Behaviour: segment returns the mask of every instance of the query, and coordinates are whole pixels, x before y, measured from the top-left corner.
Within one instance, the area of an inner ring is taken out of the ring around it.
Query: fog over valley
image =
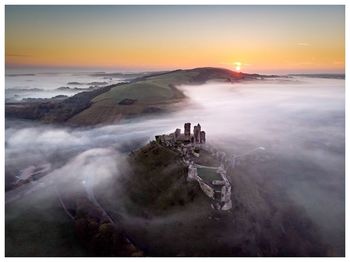
[[[28,73],[17,70],[12,70],[5,74],[5,86],[6,102],[19,101],[23,99],[34,98],[49,98],[61,95],[71,96],[80,92],[95,89],[103,86],[120,83],[136,77],[144,75],[146,73],[120,73],[98,72],[50,72],[52,71],[44,72],[40,71],[38,72]]]
[[[334,255],[343,255],[345,238],[345,80],[339,79],[294,76],[261,80],[241,81],[230,83],[210,81],[202,85],[185,85],[177,86],[188,98],[183,103],[178,103],[173,111],[159,115],[143,116],[125,119],[113,125],[74,128],[66,126],[46,125],[39,122],[15,119],[6,119],[5,141],[6,177],[6,206],[15,206],[18,210],[6,219],[6,224],[27,212],[26,201],[34,206],[42,202],[43,198],[56,199],[55,190],[65,197],[73,196],[79,192],[85,192],[92,199],[99,194],[99,190],[115,186],[114,179],[127,173],[128,167],[125,160],[129,154],[153,140],[155,135],[172,133],[178,128],[184,129],[183,124],[190,121],[193,125],[200,123],[206,134],[208,144],[214,146],[225,153],[227,158],[236,160],[234,171],[259,188],[271,202],[283,206],[295,205],[314,224],[322,239]],[[51,97],[55,95],[70,93],[55,90],[61,86],[67,86],[63,81],[59,82],[60,76],[46,76],[6,76],[6,96],[9,89],[30,88],[30,92],[23,96],[17,91],[17,98],[11,94],[7,99]],[[100,86],[125,81],[128,77],[92,76],[80,76],[67,82],[85,83],[68,86],[88,88],[92,83],[105,82]],[[19,176],[38,171],[38,179],[32,182],[15,188],[14,185]],[[177,219],[176,213],[147,222],[152,226]],[[136,223],[141,219],[125,212],[125,217]],[[115,199],[122,207],[124,198]],[[232,191],[239,190],[238,186],[233,185]],[[186,212],[179,212],[178,216],[186,216]],[[39,91],[31,88],[40,88],[46,91]],[[234,241],[229,238],[223,242]],[[51,86],[44,87],[49,81]],[[80,89],[71,92],[78,93]],[[46,212],[44,206],[41,212]]]

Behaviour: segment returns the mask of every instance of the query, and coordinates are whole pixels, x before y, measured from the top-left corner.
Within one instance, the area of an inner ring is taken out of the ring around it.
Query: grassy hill
[[[128,83],[123,83],[109,86],[89,92],[83,92],[61,101],[53,101],[30,103],[31,102],[6,104],[6,116],[39,120],[50,123],[61,122],[66,122],[72,125],[94,125],[98,124],[118,122],[121,118],[137,116],[144,114],[166,112],[170,105],[179,102],[185,98],[184,94],[175,87],[184,84],[201,84],[207,81],[212,80],[232,82],[239,80],[255,79],[259,75],[254,75],[234,72],[226,69],[216,68],[198,68],[188,70],[177,70],[169,72],[157,73],[136,78]]]
[[[164,112],[168,109],[169,105],[179,102],[185,98],[184,94],[176,88],[177,85],[188,84],[202,84],[209,80],[222,80],[231,82],[236,80],[253,78],[256,76],[241,73],[237,73],[226,69],[210,68],[199,68],[188,70],[179,70],[142,77],[135,80],[130,83],[113,87],[108,91],[94,98],[90,107],[73,116],[68,122],[72,124],[83,125],[88,124],[111,123],[119,121],[123,117],[152,113]],[[126,99],[131,99],[135,101],[131,104],[125,105],[121,102]]]
[[[98,96],[91,100],[91,106],[68,120],[68,123],[82,125],[89,124],[110,123],[118,121],[122,117],[161,112],[165,110],[169,104],[175,103],[180,101],[185,97],[182,92],[177,89],[173,83],[184,83],[185,75],[169,73],[170,74],[152,76],[147,78],[111,88],[110,90]],[[125,105],[121,102],[126,99],[133,100],[133,103]]]
[[[134,203],[129,207],[133,207],[128,211],[139,213],[140,210],[154,215],[158,214],[162,214],[171,210],[183,209],[184,206],[199,200],[204,201],[209,206],[209,202],[202,194],[197,183],[187,181],[187,168],[182,161],[178,153],[171,150],[160,145],[155,142],[151,143],[131,154],[129,158],[129,164],[132,168],[131,173],[124,178],[125,191],[132,203]]]

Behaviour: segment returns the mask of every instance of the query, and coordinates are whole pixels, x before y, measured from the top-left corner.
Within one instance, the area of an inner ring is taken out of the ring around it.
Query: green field
[[[217,171],[212,169],[206,168],[197,168],[198,174],[199,177],[203,179],[206,183],[211,184],[212,181],[215,180],[222,180],[221,175],[216,172]]]
[[[186,73],[181,71],[176,71],[165,74],[154,76],[149,77],[144,80],[127,84],[113,88],[111,90],[96,97],[93,101],[95,103],[101,102],[106,103],[117,103],[126,98],[133,99],[144,102],[160,102],[168,99],[172,99],[183,98],[183,94],[178,90],[171,85],[183,84],[187,83],[191,78],[196,75],[196,72],[190,72]]]

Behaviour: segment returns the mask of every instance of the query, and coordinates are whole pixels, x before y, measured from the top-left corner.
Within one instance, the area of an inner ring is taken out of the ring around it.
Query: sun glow
[[[236,62],[234,63],[235,67],[235,70],[239,72],[241,69],[241,62]]]

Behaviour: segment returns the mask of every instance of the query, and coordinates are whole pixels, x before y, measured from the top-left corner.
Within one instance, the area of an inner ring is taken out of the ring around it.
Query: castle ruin
[[[201,128],[200,123],[193,127],[193,134],[191,134],[191,123],[184,123],[184,134],[181,133],[181,129],[177,128],[174,133],[155,136],[156,142],[171,149],[179,151],[183,157],[184,162],[188,168],[188,172],[187,181],[197,181],[199,184],[202,191],[213,201],[212,208],[219,210],[228,210],[232,208],[231,195],[231,186],[226,176],[226,171],[224,165],[216,166],[206,166],[197,164],[196,161],[200,156],[201,148],[206,144],[206,133]]]
[[[167,134],[159,135],[155,136],[157,142],[161,143],[165,145],[169,146],[177,144],[186,144],[184,145],[193,144],[197,144],[197,145],[206,143],[206,135],[205,131],[202,131],[199,123],[196,127],[194,125],[193,134],[191,134],[191,123],[185,123],[184,126],[184,132],[182,135],[181,130],[182,129],[177,128],[174,133],[173,133],[166,135]]]

